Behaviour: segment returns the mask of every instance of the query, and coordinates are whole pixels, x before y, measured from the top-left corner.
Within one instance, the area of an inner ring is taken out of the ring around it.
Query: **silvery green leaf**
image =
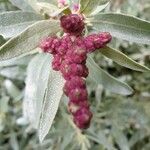
[[[7,67],[0,69],[0,75],[10,79],[24,80],[25,76],[25,69],[18,66],[10,66],[12,67]]]
[[[37,7],[36,3],[39,1],[35,0],[26,0],[29,5],[36,11],[36,7]]]
[[[38,2],[36,3],[38,11],[42,14],[44,15],[45,14],[51,15],[53,13],[59,10],[58,7],[57,7],[54,5],[49,3],[43,2]]]
[[[3,113],[1,112],[5,113],[9,111],[9,108],[8,103],[10,98],[7,96],[3,96],[0,100],[0,113]],[[0,126],[1,124],[1,118],[0,120]],[[0,130],[1,132],[1,127]]]
[[[55,17],[62,13],[64,11],[68,9],[70,7],[68,6],[61,8],[57,10],[49,16],[54,17]],[[70,10],[69,11],[70,13]]]
[[[135,132],[131,138],[130,137],[129,143],[130,147],[132,147],[137,143],[146,137],[150,135],[149,129],[148,131],[145,127],[145,129],[141,129]]]
[[[19,100],[21,97],[21,93],[17,86],[10,80],[8,80],[8,79],[4,81],[4,85],[6,89],[8,94],[9,94],[9,96],[13,98],[14,102]]]
[[[55,5],[56,7],[58,3],[57,0],[36,0],[39,2],[43,2]]]
[[[144,20],[131,16],[125,14],[113,13],[103,13],[93,16],[93,18],[89,19],[90,21],[93,25],[93,29],[94,29],[97,31],[103,31],[110,32],[111,35],[117,38],[129,41],[134,42],[145,44],[150,44],[150,22]]]
[[[108,2],[104,4],[97,7],[90,15],[93,16],[97,14],[106,8],[110,3],[111,2]]]
[[[39,20],[41,20],[44,18],[32,12],[15,11],[8,11],[10,12],[6,12],[0,13],[0,35],[2,35],[5,39],[10,38],[17,35],[30,25],[34,23]]]
[[[89,77],[94,80],[97,84],[102,84],[104,88],[114,93],[125,95],[129,95],[132,94],[133,91],[131,87],[130,87],[125,83],[118,80],[106,72],[97,65],[92,58],[89,57],[87,63],[87,65],[89,69]]]
[[[1,46],[7,41],[3,38],[4,37],[0,35],[0,46]]]
[[[112,136],[114,137],[115,141],[119,147],[120,149],[121,150],[130,150],[129,143],[126,136],[124,134],[119,128],[118,130],[118,126],[117,128],[114,124],[111,131]]]
[[[2,61],[14,58],[19,57],[28,53],[34,50],[38,45],[41,39],[48,36],[49,35],[53,35],[57,33],[60,30],[58,21],[50,20],[42,20],[44,21],[39,21],[34,24],[30,26],[24,31],[22,33],[6,42],[3,46],[0,47],[0,61]]]
[[[50,65],[52,57],[50,55],[44,54],[38,54],[33,58],[29,64],[27,71],[26,85],[25,90],[25,95],[23,105],[24,117],[28,119],[33,127],[36,128],[38,127],[40,117],[41,113],[42,106],[45,93],[45,91],[48,85],[48,81],[49,73],[51,69]]]
[[[61,74],[60,73],[53,70],[51,70],[49,75],[48,86],[45,94],[44,101],[42,109],[42,112],[40,120],[39,129],[38,128],[39,134],[39,139],[41,143],[43,141],[45,137],[48,133],[51,127],[53,121],[57,112],[59,104],[60,101],[63,93],[64,80]]]
[[[1,0],[0,3],[0,12],[12,11],[16,10],[16,7],[11,4],[8,0]]]
[[[120,65],[131,69],[134,70],[144,72],[149,72],[150,70],[150,69],[136,62],[121,52],[112,48],[108,47],[103,47],[105,48],[100,49],[100,52],[105,56],[111,59]]]
[[[27,11],[33,11],[33,10],[29,4],[28,4],[26,0],[9,0],[12,4],[22,10]]]
[[[10,59],[5,61],[1,61],[0,63],[0,67],[10,67],[19,66],[23,66],[23,67],[28,65],[28,64],[33,56],[31,55],[32,56],[29,55],[27,56],[26,56],[19,58]]]
[[[87,135],[88,138],[93,141],[101,145],[108,150],[115,150],[115,149],[112,144],[112,143],[108,141],[110,140],[108,140],[106,135],[104,131],[101,131],[96,134],[94,133],[89,133],[92,135]]]
[[[57,5],[57,1],[55,0],[50,0],[52,1],[46,0],[27,0],[28,2],[31,6],[37,13],[41,13],[41,9],[40,9],[42,5],[42,9],[46,10],[49,9],[48,11],[52,11],[50,9],[54,10],[55,8],[56,10]]]
[[[80,0],[80,6],[81,4],[80,8],[80,12],[86,15],[88,15],[94,12],[97,8],[98,7],[105,4],[109,2],[109,0]]]

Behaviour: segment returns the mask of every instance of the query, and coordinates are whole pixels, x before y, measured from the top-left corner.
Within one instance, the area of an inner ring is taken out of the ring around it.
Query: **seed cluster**
[[[97,49],[104,47],[107,43],[111,41],[111,36],[108,32],[103,32],[99,34],[93,34],[86,37],[81,36],[84,29],[84,22],[82,18],[76,14],[70,14],[72,15],[67,15],[63,16],[60,18],[61,24],[61,26],[66,34],[62,37],[49,37],[40,42],[40,47],[43,51],[44,52],[52,54],[53,56],[52,68],[56,71],[60,71],[66,82],[64,86],[64,92],[69,98],[68,108],[69,112],[73,115],[73,120],[77,127],[81,129],[85,129],[89,127],[92,116],[92,112],[90,111],[90,107],[88,101],[88,93],[86,87],[86,83],[85,79],[88,75],[88,69],[86,65],[87,54],[92,52],[96,50]]]

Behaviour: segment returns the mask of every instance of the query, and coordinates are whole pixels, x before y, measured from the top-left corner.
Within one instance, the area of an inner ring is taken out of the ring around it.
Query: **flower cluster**
[[[63,16],[60,18],[61,24],[61,26],[66,34],[62,37],[49,37],[45,39],[41,42],[40,47],[43,51],[49,53],[53,55],[53,59],[52,66],[55,71],[60,71],[66,82],[64,86],[64,92],[69,98],[68,109],[69,111],[73,116],[74,123],[81,129],[85,129],[89,127],[92,116],[92,115],[88,101],[88,93],[86,87],[86,83],[85,79],[88,75],[88,69],[86,65],[87,54],[94,51],[95,50],[104,47],[111,40],[111,36],[109,33],[105,32],[98,34],[93,34],[86,37],[81,36],[84,29],[84,24],[83,19],[79,16],[75,14],[70,14],[72,15],[67,15]]]

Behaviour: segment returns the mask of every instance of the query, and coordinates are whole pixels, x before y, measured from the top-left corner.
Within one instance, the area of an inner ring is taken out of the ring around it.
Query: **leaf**
[[[137,131],[136,131],[130,139],[129,143],[130,147],[132,147],[137,143],[142,140],[146,137],[150,135],[150,134],[149,130],[145,129],[141,129]]]
[[[27,53],[34,49],[38,46],[39,41],[45,37],[49,36],[47,35],[53,35],[57,33],[55,32],[58,32],[60,28],[59,29],[59,25],[58,21],[46,20],[42,20],[44,21],[40,21],[30,26],[23,32],[19,35],[11,39],[2,46],[0,48],[0,61],[7,60],[13,58],[18,57]]]
[[[0,115],[1,113],[5,113],[9,111],[9,104],[8,104],[9,103],[9,99],[11,98],[7,96],[2,96],[0,101]],[[0,124],[1,124],[1,121],[0,121]],[[0,129],[1,129],[1,126]],[[0,119],[0,120],[2,120]],[[1,131],[1,130],[0,131]]]
[[[38,11],[43,14],[48,14],[48,15],[52,13],[53,13],[59,9],[54,5],[49,3],[42,2],[38,2],[36,3],[37,5]]]
[[[52,4],[43,2],[37,2],[36,5],[37,5],[36,8],[38,12],[41,12],[39,13],[45,15],[46,14],[52,17],[55,17],[56,15],[56,17],[61,13],[67,9],[68,9],[68,6],[65,7],[60,9],[56,6]]]
[[[27,12],[15,11],[11,11],[9,12],[5,12],[0,14],[0,35],[3,35],[5,39],[6,38],[9,38],[18,34],[30,25],[39,20],[40,20],[44,19],[40,16],[32,12]]]
[[[55,116],[57,112],[60,100],[62,96],[63,92],[64,79],[63,79],[61,74],[60,73],[53,70],[51,70],[49,77],[48,86],[45,94],[44,103],[42,108],[42,112],[40,122],[38,132],[39,130],[39,139],[41,143],[43,141],[45,137],[48,133],[50,129]]]
[[[97,6],[97,8],[89,15],[93,16],[97,14],[106,8],[110,3],[111,2],[108,2],[103,5]]]
[[[38,128],[42,107],[42,105],[44,97],[48,82],[49,73],[51,68],[50,69],[50,65],[52,58],[51,59],[50,55],[42,54],[38,54],[33,58],[29,64],[27,71],[26,85],[25,92],[24,102],[23,105],[24,105],[23,109],[24,113],[24,117],[28,119],[34,128]]]
[[[111,131],[112,136],[113,136],[117,144],[120,148],[120,150],[130,150],[129,145],[127,138],[120,129],[118,129],[114,124]]]
[[[4,85],[6,89],[8,94],[9,94],[10,97],[12,97],[14,102],[15,102],[20,99],[21,93],[21,92],[18,88],[12,81],[7,79],[7,80],[4,81]]]
[[[97,30],[98,31],[103,31],[110,32],[112,36],[116,37],[117,38],[133,42],[141,43],[146,44],[150,44],[150,23],[141,19],[131,16],[123,14],[111,13],[102,13],[104,14],[99,14],[90,19],[92,24],[93,24],[93,29]]]
[[[88,138],[93,141],[101,145],[104,145],[102,146],[108,150],[115,150],[113,147],[112,143],[110,142],[109,141],[106,136],[104,131],[99,131],[99,132],[95,134],[96,133],[89,133],[92,135],[87,135]]]
[[[98,84],[102,84],[104,88],[114,93],[125,95],[129,95],[132,94],[133,91],[131,87],[130,87],[125,83],[118,80],[106,72],[102,69],[89,57],[87,63],[87,65],[89,69],[89,76]]]
[[[51,12],[54,10],[59,8],[57,6],[57,1],[55,0],[50,0],[52,1],[46,0],[39,1],[35,0],[27,0],[28,2],[31,6],[37,13],[40,13],[44,14],[43,11],[46,12],[44,11],[48,12],[46,11]]]
[[[108,47],[103,47],[105,48],[100,49],[100,52],[107,57],[111,59],[120,65],[131,69],[134,70],[143,72],[147,72],[150,71],[150,69],[136,62],[121,52],[112,48]]]
[[[0,35],[0,46],[1,46],[7,41],[3,38],[4,37]]]
[[[38,0],[38,2],[44,2],[55,5],[56,7],[58,5],[58,1],[56,0]]]
[[[145,111],[142,105],[136,102],[137,101],[132,101],[132,99],[127,99],[125,100],[120,97],[116,98],[111,98],[114,100],[111,100],[105,103],[105,105],[103,109],[103,111],[106,111],[107,109],[107,119],[112,122],[113,122],[114,125],[121,129],[126,129],[127,125],[135,124],[133,125],[138,126],[140,126],[140,128],[148,128],[149,126],[149,116]]]
[[[81,4],[80,9],[81,13],[85,13],[83,14],[87,15],[91,14],[96,8],[97,10],[97,6],[98,7],[105,4],[109,2],[109,0],[80,0],[80,6]]]
[[[31,7],[35,10],[36,10],[36,6],[37,0],[26,0]]]
[[[71,13],[70,8],[69,10],[69,6],[65,6],[67,7],[64,7],[60,9],[59,9],[50,15],[52,17],[56,17],[63,12],[64,14],[68,13],[66,14]]]
[[[12,11],[16,10],[16,7],[11,4],[8,0],[1,0],[0,3],[0,12]]]
[[[7,78],[20,80],[24,80],[25,76],[25,69],[18,66],[12,66],[14,67],[10,66],[12,67],[7,67],[0,69],[0,75],[6,77]]]
[[[1,61],[0,63],[0,67],[8,67],[6,68],[10,67],[19,66],[24,66],[22,67],[26,66],[27,66],[27,65],[30,61],[33,56],[31,55],[32,56],[29,55],[27,56],[25,56],[18,59],[19,58],[9,59],[11,60]]]
[[[11,3],[20,9],[26,11],[33,11],[32,7],[25,1],[27,0],[9,0]]]

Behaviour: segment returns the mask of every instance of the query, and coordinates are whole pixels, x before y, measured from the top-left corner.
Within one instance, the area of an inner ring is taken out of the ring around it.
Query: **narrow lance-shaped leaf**
[[[50,67],[50,64],[52,59],[49,55],[43,54],[38,54],[33,58],[29,64],[27,71],[27,77],[26,82],[25,95],[23,105],[24,117],[28,119],[33,127],[37,129],[38,125],[41,113],[42,105],[45,93],[47,87]]]
[[[64,79],[62,77],[60,73],[53,70],[51,70],[50,73],[49,77],[48,86],[45,94],[44,103],[42,108],[42,112],[39,127],[39,139],[41,143],[43,141],[45,137],[48,133],[51,127],[52,123],[54,119],[58,109],[59,103],[61,99],[63,92]]]
[[[94,29],[97,31],[103,31],[110,32],[112,36],[116,37],[117,38],[122,39],[133,42],[141,43],[146,44],[150,44],[150,23],[141,19],[131,16],[123,14],[111,13],[102,13],[95,16],[92,17],[94,18],[89,19],[93,25],[93,29]]]
[[[54,5],[49,3],[43,2],[38,2],[36,3],[38,11],[42,14],[44,15],[45,14],[49,15],[59,10],[58,7],[57,7]]]
[[[26,0],[31,7],[36,11],[36,6],[37,0]]]
[[[90,15],[91,16],[98,14],[100,12],[106,8],[110,3],[111,2],[108,2],[102,5],[98,6],[97,7]]]
[[[98,6],[103,5],[109,2],[109,0],[80,0],[80,6],[81,4],[80,8],[80,12],[85,14],[88,15],[92,13],[94,11],[95,11]]]
[[[36,14],[32,12],[13,11],[9,11],[11,12],[4,12],[0,14],[0,35],[3,35],[5,39],[6,38],[9,38],[17,35],[18,34],[30,25],[34,23],[39,20],[42,20],[43,18],[43,17]]]
[[[40,14],[46,15],[45,14],[49,16],[53,17],[57,16],[64,11],[66,11],[67,10],[69,6],[64,7],[59,9],[58,7],[52,4],[45,2],[37,2],[36,5],[36,9],[39,13],[40,11]]]
[[[4,44],[6,41],[3,37],[3,36],[0,35],[0,46]]]
[[[131,138],[129,142],[130,147],[132,147],[137,143],[140,141],[142,141],[144,138],[149,136],[150,135],[150,131],[146,128],[147,129],[141,129],[135,132]]]
[[[134,70],[143,72],[147,72],[150,71],[150,69],[136,62],[121,52],[112,48],[108,47],[103,47],[105,48],[100,49],[100,52],[107,57],[111,59],[120,65],[131,69]]]
[[[11,3],[22,10],[27,11],[33,11],[32,7],[28,4],[26,0],[9,0]]]
[[[4,61],[1,61],[0,63],[0,67],[7,67],[20,66],[24,66],[22,67],[27,66],[28,62],[29,63],[33,56],[31,55],[27,55],[29,56],[25,56],[20,58],[16,58]]]
[[[40,21],[30,26],[23,32],[19,35],[14,38],[11,39],[2,46],[0,48],[0,61],[6,60],[24,55],[24,54],[29,52],[37,47],[41,39],[48,36],[48,35],[52,35],[56,34],[59,30],[59,23],[58,21],[46,20],[42,20],[44,21]]]
[[[113,126],[111,132],[112,136],[114,137],[115,141],[120,148],[120,150],[130,150],[129,146],[129,142],[128,142],[127,138],[119,128],[118,130],[118,127],[114,125]]]
[[[91,132],[90,135],[87,135],[88,138],[93,141],[101,145],[104,145],[102,146],[108,150],[115,150],[113,147],[112,143],[110,142],[109,141],[106,136],[105,132],[102,130],[100,130],[98,134],[97,132],[96,134]]]
[[[118,80],[106,72],[102,69],[89,57],[87,63],[87,65],[89,69],[89,74],[90,72],[89,76],[98,84],[102,84],[104,88],[114,93],[125,95],[129,95],[132,94],[133,91],[131,87],[130,87],[125,83]]]
[[[36,12],[41,14],[41,10],[42,12],[42,13],[46,11],[46,12],[50,12],[56,9],[58,9],[57,5],[57,1],[56,0],[44,1],[40,2],[36,0],[27,0],[28,2],[31,6]]]

